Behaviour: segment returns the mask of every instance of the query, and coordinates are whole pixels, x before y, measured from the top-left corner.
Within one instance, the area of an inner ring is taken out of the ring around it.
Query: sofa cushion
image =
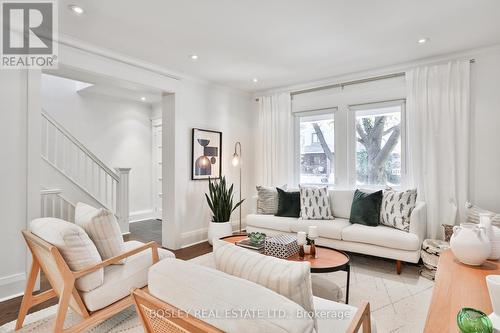
[[[278,193],[275,187],[256,186],[257,194],[257,200],[256,204],[258,214],[267,214],[276,215],[278,211]],[[287,184],[280,187],[281,188],[286,191]]]
[[[330,220],[334,219],[332,212],[329,198],[328,193],[328,186],[302,186],[301,184],[300,189],[301,218],[305,220]]]
[[[290,224],[299,220],[297,218],[279,217],[270,215],[258,214],[249,214],[246,218],[246,225],[251,226],[259,228],[271,229],[286,232],[291,232]]]
[[[389,248],[412,251],[419,250],[420,246],[420,242],[417,235],[393,228],[381,225],[373,227],[357,224],[353,224],[353,225],[346,227],[342,230],[342,240],[376,245]]]
[[[147,285],[148,277],[148,271],[152,264],[152,252],[150,248],[129,257],[125,264],[121,265],[111,265],[104,268],[104,283],[99,287],[88,292],[81,293],[82,298],[88,310],[95,311],[103,308],[111,304],[128,296],[133,288],[141,288]],[[128,251],[143,245],[143,243],[136,241],[129,241],[124,244],[125,251]],[[174,258],[175,256],[172,252],[159,248],[158,252],[160,260],[167,258]]]
[[[98,251],[102,259],[105,260],[121,254],[124,252],[124,240],[118,223],[116,218],[112,212],[103,208],[98,209],[84,203],[80,202],[76,204],[75,213],[75,223],[83,228],[95,244]],[[122,264],[126,261],[125,258],[116,264]]]
[[[335,239],[342,240],[342,230],[346,227],[352,224],[346,219],[338,218],[334,220],[305,220],[299,219],[295,221],[290,223],[290,227],[292,232],[296,232],[303,231],[307,233],[309,226],[318,226],[318,233],[320,237],[325,238]]]
[[[221,271],[259,284],[276,292],[288,298],[301,306],[307,311],[314,311],[313,307],[310,266],[309,262],[296,262],[288,261],[265,255],[245,249],[228,242],[218,241],[214,246],[214,253],[216,268]]]
[[[151,294],[157,298],[182,310],[187,311],[201,319],[226,332],[252,333],[256,332],[291,333],[309,333],[314,332],[314,321],[306,316],[300,317],[296,314],[304,314],[304,309],[294,302],[281,295],[250,281],[233,276],[217,270],[188,262],[174,259],[166,259],[150,268],[149,272],[148,287]],[[277,308],[281,311],[279,316],[274,315]],[[251,315],[257,311],[265,316]]]
[[[399,191],[389,190],[384,192],[382,202],[380,214],[380,223],[384,225],[396,228],[404,231],[409,232],[410,228],[410,220],[411,214],[416,205],[417,193],[416,188],[404,191]]]
[[[353,202],[351,208],[350,218],[349,219],[351,223],[361,224],[374,227],[378,225],[380,220],[380,210],[382,201],[383,193],[382,191],[372,192],[374,193],[369,193],[358,190],[356,190],[354,194]]]
[[[329,190],[329,195],[334,216],[346,219],[349,219],[354,194],[354,190]]]
[[[100,263],[102,260],[96,247],[84,230],[78,225],[55,218],[40,218],[33,220],[30,224],[30,231],[37,236],[56,247],[60,252],[68,266],[73,272]],[[79,278],[76,282],[76,289],[83,291],[89,291],[102,285],[104,277],[103,268]]]
[[[298,218],[300,215],[300,192],[298,191],[288,192],[283,190],[279,188],[276,188],[278,193],[278,210],[275,216],[288,217],[293,217]]]

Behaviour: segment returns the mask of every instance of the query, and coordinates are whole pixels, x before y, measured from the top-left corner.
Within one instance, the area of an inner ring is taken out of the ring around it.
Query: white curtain
[[[425,201],[427,205],[427,233],[430,238],[439,238],[442,234],[441,224],[455,224],[465,218],[465,203],[468,198],[469,168],[469,155],[470,91],[470,66],[469,61],[455,61],[449,63],[416,68],[406,72],[407,88],[408,137],[410,150],[409,159],[410,174],[418,191],[419,200]]]
[[[267,186],[280,186],[286,184],[290,185],[293,184],[294,163],[294,150],[293,117],[291,113],[291,98],[290,93],[282,93],[269,96],[264,96],[259,98],[259,113],[258,134],[256,138],[257,145],[256,150],[256,156],[257,184]]]

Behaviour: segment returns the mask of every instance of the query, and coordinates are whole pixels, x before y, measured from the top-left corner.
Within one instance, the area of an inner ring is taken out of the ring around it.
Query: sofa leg
[[[401,274],[401,270],[402,264],[400,260],[397,260],[396,263],[396,271],[399,276]]]

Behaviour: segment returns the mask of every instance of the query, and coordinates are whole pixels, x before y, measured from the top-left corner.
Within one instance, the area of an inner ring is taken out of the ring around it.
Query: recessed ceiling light
[[[142,102],[143,101],[146,101],[146,96],[145,98],[144,96],[140,98]]]
[[[81,7],[77,5],[69,5],[68,7],[74,14],[81,15],[84,13],[84,9]]]
[[[260,80],[258,78],[254,78],[251,80],[255,83],[256,83]]]
[[[194,54],[193,54],[189,56],[190,59],[194,61],[197,60],[198,60],[198,55]]]
[[[428,38],[420,38],[417,42],[420,44],[424,44],[428,42],[430,39]]]

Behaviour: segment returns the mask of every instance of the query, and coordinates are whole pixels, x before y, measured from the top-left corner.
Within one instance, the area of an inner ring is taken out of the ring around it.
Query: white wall
[[[191,129],[197,128],[222,131],[222,174],[226,176],[228,182],[235,184],[235,199],[238,199],[238,169],[233,167],[231,163],[235,142],[240,141],[242,145],[243,164],[242,175],[243,182],[242,191],[243,198],[249,198],[255,193],[255,181],[253,164],[254,158],[254,142],[253,137],[256,130],[256,115],[251,110],[251,95],[239,91],[192,80],[183,80],[181,91],[175,102],[180,111],[175,117],[175,129],[177,133],[175,146],[176,150],[175,159],[177,185],[175,189],[176,195],[175,208],[177,212],[176,218],[180,223],[181,241],[180,245],[184,246],[207,239],[207,230],[210,219],[210,213],[204,195],[208,189],[208,181],[204,180],[191,181]],[[246,202],[243,206],[243,219],[250,208]],[[237,223],[238,215],[237,210],[232,217],[233,223]]]
[[[20,231],[26,228],[27,220],[27,131],[27,96],[26,89],[27,80],[25,71],[2,70],[0,76],[0,141],[2,145],[0,152],[0,184],[0,210],[2,214],[0,220],[1,225],[0,242],[1,263],[0,268],[0,301],[6,297],[22,291],[25,282],[26,250]]]
[[[151,108],[149,104],[138,102],[133,102],[116,98],[87,93],[78,93],[76,89],[78,82],[64,78],[43,74],[42,79],[42,105],[45,110],[89,149],[109,167],[130,167],[130,210],[131,220],[138,218],[151,218],[153,213],[152,192],[152,157]],[[50,181],[46,176],[42,181]]]

